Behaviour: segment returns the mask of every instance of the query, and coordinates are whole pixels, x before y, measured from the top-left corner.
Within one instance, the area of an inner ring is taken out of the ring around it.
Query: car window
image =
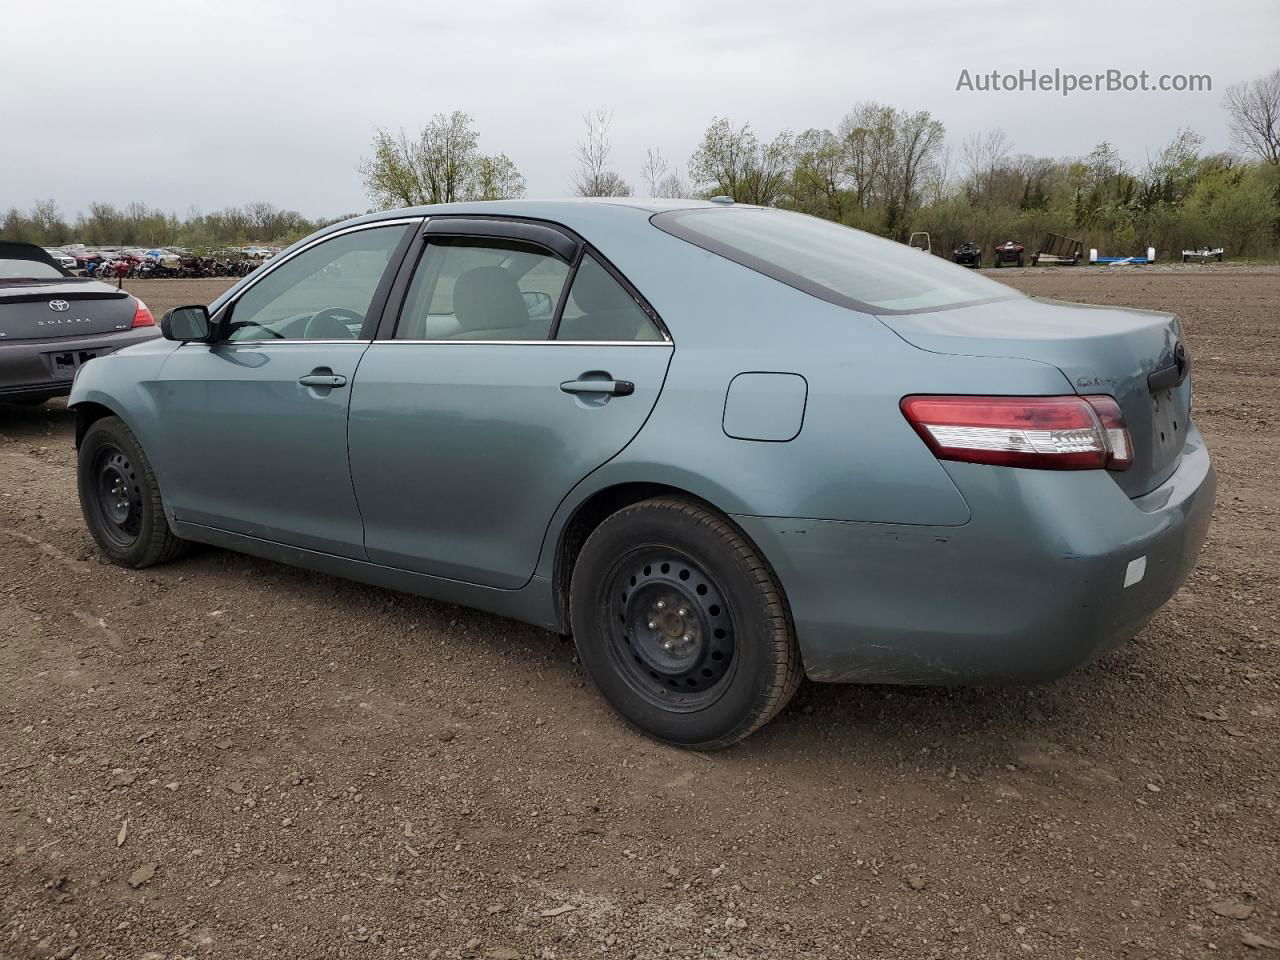
[[[0,279],[55,279],[66,276],[54,266],[36,260],[18,259],[0,259]]]
[[[227,339],[234,341],[255,340],[358,339],[366,315],[392,254],[407,228],[401,224],[349,232],[319,243],[283,263],[240,296],[232,310]]]
[[[696,208],[657,214],[650,221],[658,228],[818,298],[870,313],[915,312],[1023,296],[1009,287],[919,250],[819,218],[786,211],[749,207],[716,209]]]
[[[472,238],[431,238],[416,268],[395,335],[396,339],[455,340],[546,340],[569,272],[569,265],[540,247],[518,241]]]
[[[627,290],[592,255],[586,254],[581,261],[574,279],[557,334],[558,340],[591,341],[638,341],[661,340],[662,335],[651,319]]]

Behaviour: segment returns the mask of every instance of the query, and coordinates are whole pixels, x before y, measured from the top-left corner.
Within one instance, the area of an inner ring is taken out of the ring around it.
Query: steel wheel
[[[604,696],[628,722],[658,740],[701,749],[719,749],[744,738],[783,708],[801,680],[802,666],[791,620],[776,580],[754,548],[725,516],[698,502],[663,496],[634,503],[605,518],[586,539],[574,563],[570,587],[570,621],[582,666]]]
[[[724,597],[710,576],[689,556],[672,548],[652,548],[634,552],[613,566],[606,587],[612,629],[608,638],[612,655],[631,688],[651,703],[668,710],[699,709],[718,698],[735,664],[735,634],[732,616]]]
[[[102,524],[100,529],[117,547],[126,548],[135,543],[141,531],[143,508],[142,494],[134,467],[125,453],[113,444],[104,444],[97,452],[94,465],[95,506]]]
[[[132,432],[115,416],[107,416],[93,422],[85,432],[79,445],[77,483],[81,507],[89,531],[100,549],[113,563],[135,569],[174,559],[182,553],[187,544],[171,532],[153,470],[145,453]]]

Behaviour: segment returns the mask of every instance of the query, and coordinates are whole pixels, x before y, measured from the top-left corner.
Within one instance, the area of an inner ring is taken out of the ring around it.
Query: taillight
[[[1119,408],[1110,397],[907,396],[900,402],[904,415],[939,459],[976,463],[1042,469],[1127,469],[1132,459],[1132,446]]]
[[[1119,471],[1126,470],[1133,464],[1133,444],[1121,411],[1117,403],[1112,397],[1104,395],[1082,397],[1095,411],[1105,432],[1109,454],[1107,469]]]
[[[139,299],[135,298],[136,307],[134,317],[132,323],[132,328],[146,327],[155,325],[155,319],[146,304]]]

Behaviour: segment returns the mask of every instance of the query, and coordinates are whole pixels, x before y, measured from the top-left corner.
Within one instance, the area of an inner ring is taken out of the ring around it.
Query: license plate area
[[[85,363],[109,351],[97,350],[70,350],[49,352],[44,355],[51,377],[60,380],[73,378],[77,370]]]
[[[1154,460],[1156,464],[1163,464],[1180,451],[1184,445],[1187,426],[1185,414],[1179,409],[1180,405],[1173,390],[1162,390],[1152,395],[1153,410],[1152,421],[1152,441],[1155,453]]]

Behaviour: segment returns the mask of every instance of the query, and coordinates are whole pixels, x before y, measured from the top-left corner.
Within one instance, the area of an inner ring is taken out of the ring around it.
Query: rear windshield
[[[920,312],[1022,296],[1011,288],[918,249],[812,216],[773,209],[729,206],[722,209],[687,209],[656,214],[651,223],[667,232],[819,298],[846,307],[877,314]]]
[[[67,276],[56,267],[37,260],[0,258],[0,280],[7,279],[57,279]]]

